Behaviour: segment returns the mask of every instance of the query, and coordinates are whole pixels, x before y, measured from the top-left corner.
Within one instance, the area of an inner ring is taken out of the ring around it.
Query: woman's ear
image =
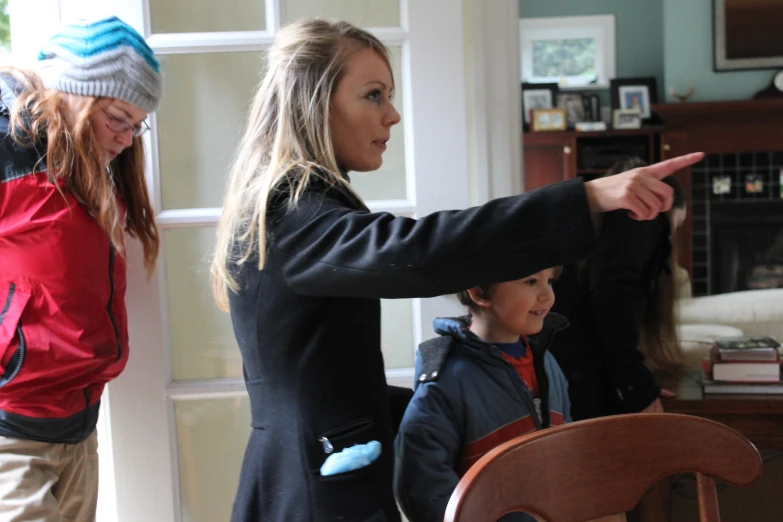
[[[469,294],[471,299],[478,307],[485,308],[489,308],[492,302],[489,300],[489,296],[485,295],[482,291],[480,287],[475,287],[467,290],[468,294]]]

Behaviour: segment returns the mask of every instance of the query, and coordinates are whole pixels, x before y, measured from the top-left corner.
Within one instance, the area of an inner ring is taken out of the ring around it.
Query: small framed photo
[[[718,195],[725,195],[731,193],[732,180],[730,175],[721,174],[713,177],[712,180],[712,190],[713,194]]]
[[[641,127],[642,121],[642,113],[637,109],[615,109],[613,112],[613,127],[616,129],[637,129]]]
[[[764,189],[764,181],[762,175],[758,174],[745,174],[745,192],[749,194],[756,194],[763,193]]]
[[[525,124],[531,124],[531,111],[535,109],[550,109],[555,107],[556,99],[559,88],[557,83],[542,83],[538,84],[526,83],[522,83],[522,105]]]
[[[570,92],[566,93],[560,92],[557,96],[557,100],[556,107],[566,110],[567,126],[573,128],[579,122],[587,121],[585,113],[585,108],[582,93]]]
[[[565,130],[567,126],[566,111],[563,109],[553,109],[532,109],[532,130],[537,132],[542,131],[550,131]]]
[[[642,77],[638,78],[621,78],[610,80],[610,87],[611,103],[613,109],[638,109],[642,115],[643,122],[649,122],[653,117],[651,106],[658,102],[657,93],[657,82],[655,77]]]

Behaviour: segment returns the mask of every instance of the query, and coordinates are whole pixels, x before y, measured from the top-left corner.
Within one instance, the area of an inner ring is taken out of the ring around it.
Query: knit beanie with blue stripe
[[[162,95],[162,80],[159,64],[152,50],[134,29],[115,16],[91,22],[81,21],[65,26],[44,45],[39,54],[39,72],[47,88],[77,95],[115,98],[133,105],[146,112],[153,112],[158,108]]]

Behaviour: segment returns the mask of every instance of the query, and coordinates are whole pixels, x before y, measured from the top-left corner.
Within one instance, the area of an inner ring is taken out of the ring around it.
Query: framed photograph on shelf
[[[576,123],[590,120],[585,114],[585,110],[582,93],[578,92],[560,92],[557,96],[556,108],[564,109],[566,113],[567,127],[571,128],[575,127]]]
[[[638,78],[624,78],[612,79],[610,82],[610,92],[612,109],[637,109],[641,114],[644,123],[649,123],[652,117],[651,106],[658,102],[657,93],[657,82],[655,77],[642,77]]]
[[[565,130],[567,126],[566,111],[563,109],[553,108],[551,109],[533,109],[531,127],[534,132],[546,131],[552,131]]]
[[[535,109],[554,109],[559,88],[557,83],[522,83],[522,105],[525,125],[531,123],[531,111]]]
[[[613,127],[616,129],[636,129],[641,128],[642,120],[641,112],[637,109],[615,109],[613,112]]]

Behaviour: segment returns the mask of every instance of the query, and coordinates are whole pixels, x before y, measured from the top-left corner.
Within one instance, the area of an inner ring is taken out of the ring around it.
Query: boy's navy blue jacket
[[[527,339],[533,352],[540,397],[540,414],[532,396],[514,367],[505,360],[499,348],[480,339],[467,329],[469,318],[434,320],[435,330],[441,337],[427,341],[420,346],[416,363],[416,390],[403,418],[395,443],[396,462],[394,484],[397,499],[409,522],[442,522],[450,497],[462,475],[485,454],[500,444],[531,431],[571,421],[567,382],[555,359],[547,350],[555,333],[567,327],[569,323],[561,316],[550,313],[545,320],[543,331]],[[532,521],[532,517],[519,513],[504,516],[503,521]]]

